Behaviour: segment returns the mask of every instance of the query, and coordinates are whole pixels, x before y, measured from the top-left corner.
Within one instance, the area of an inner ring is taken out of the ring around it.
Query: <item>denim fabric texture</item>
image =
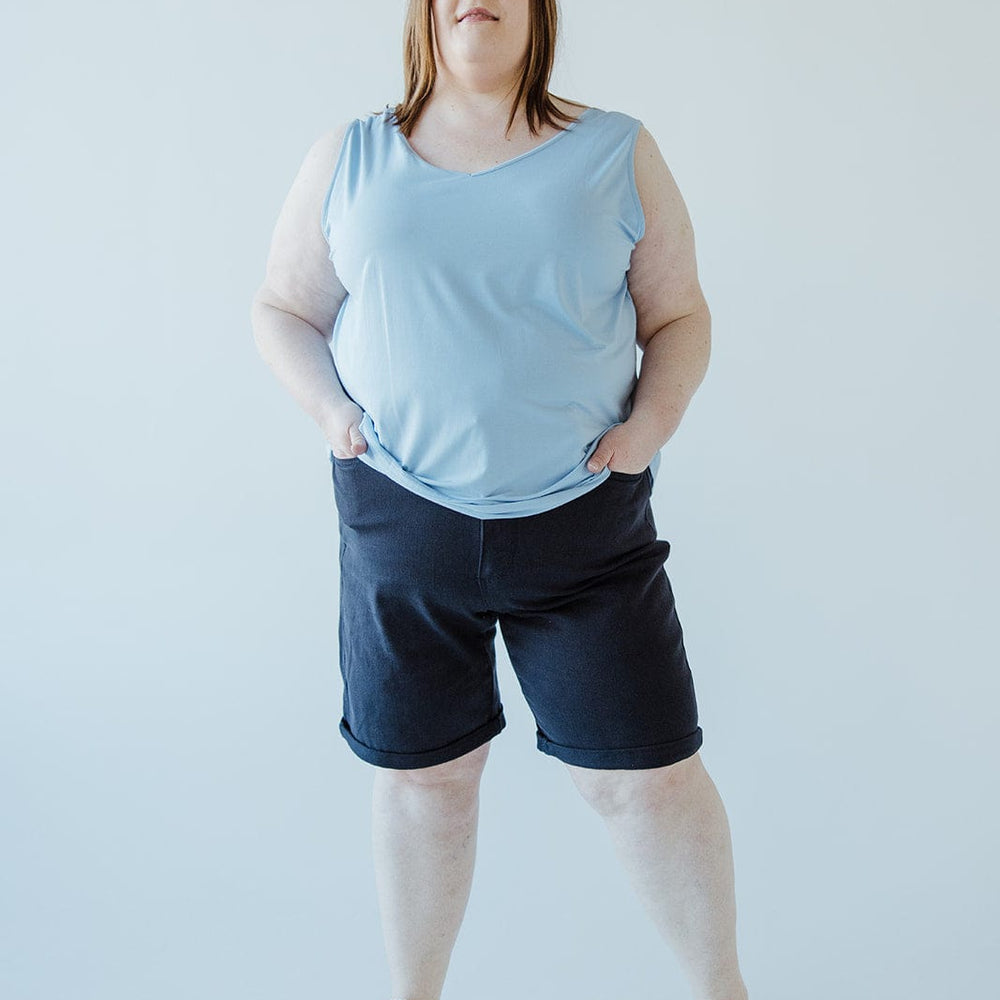
[[[477,518],[421,497],[359,459],[330,456],[340,538],[339,658],[344,687],[340,732],[356,755],[374,766],[417,769],[457,758],[495,737],[506,726],[496,672],[495,637],[499,626],[519,685],[536,722],[537,749],[566,762],[592,768],[650,768],[673,763],[694,754],[702,744],[694,685],[665,564],[671,543],[658,537],[650,501],[652,472],[612,473],[590,491],[552,509],[518,518]]]

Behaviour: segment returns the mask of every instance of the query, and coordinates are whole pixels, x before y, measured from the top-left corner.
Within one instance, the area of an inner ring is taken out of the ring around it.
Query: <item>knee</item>
[[[487,743],[455,759],[423,768],[401,769],[376,767],[377,779],[399,788],[422,790],[451,793],[457,796],[472,791],[477,791],[489,752],[490,743]]]
[[[622,813],[651,810],[669,804],[686,790],[705,773],[699,751],[692,755],[672,764],[654,768],[634,769],[600,769],[566,765],[577,788],[586,801],[601,815],[610,816]]]

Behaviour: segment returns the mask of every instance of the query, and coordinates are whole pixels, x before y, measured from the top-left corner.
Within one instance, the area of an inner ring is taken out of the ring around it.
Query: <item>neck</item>
[[[479,75],[472,78],[460,78],[439,70],[433,89],[425,108],[433,107],[435,113],[442,118],[460,125],[478,126],[501,122],[505,125],[511,109],[518,79],[509,75],[500,80]]]

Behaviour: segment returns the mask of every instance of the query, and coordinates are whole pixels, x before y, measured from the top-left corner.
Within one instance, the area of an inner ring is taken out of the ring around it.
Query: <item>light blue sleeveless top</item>
[[[419,156],[396,126],[390,105],[385,110],[355,119],[348,127],[322,210],[321,224],[338,277],[347,291],[334,326],[331,349],[343,390],[364,411],[360,429],[368,448],[358,458],[420,496],[479,519],[524,516],[549,510],[594,489],[610,475],[607,468],[593,474],[585,465],[605,432],[629,417],[637,374],[636,315],[626,282],[631,253],[646,223],[634,180],[634,147],[641,121],[626,114],[592,107],[542,144],[493,167],[471,173],[440,169]],[[649,466],[655,477],[662,457],[658,451]]]

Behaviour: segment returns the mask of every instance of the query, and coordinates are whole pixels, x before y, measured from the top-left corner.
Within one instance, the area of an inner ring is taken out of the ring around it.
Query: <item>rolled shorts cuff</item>
[[[658,767],[672,764],[693,755],[703,744],[703,732],[700,725],[690,734],[680,739],[664,743],[626,748],[608,749],[594,749],[574,747],[555,743],[536,729],[536,738],[538,749],[567,763],[579,766],[602,769],[641,769]]]
[[[457,758],[479,747],[501,732],[506,727],[506,719],[502,710],[490,720],[464,736],[441,747],[419,752],[400,752],[375,749],[359,741],[350,728],[345,718],[340,718],[339,731],[357,756],[368,763],[385,768],[406,769],[427,767]]]

